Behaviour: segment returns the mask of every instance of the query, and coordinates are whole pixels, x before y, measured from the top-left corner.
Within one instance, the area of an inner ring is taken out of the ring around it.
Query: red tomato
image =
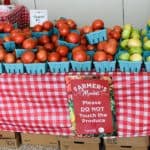
[[[4,58],[4,62],[7,63],[15,63],[16,59],[15,55],[12,53],[8,53],[6,54],[5,54]]]
[[[69,52],[69,48],[65,46],[61,45],[57,47],[56,52],[58,52],[62,57],[67,56],[68,52]]]
[[[24,33],[17,33],[16,36],[15,35],[13,39],[16,44],[20,44],[25,40],[25,36]]]
[[[39,42],[42,46],[43,45],[50,42],[50,39],[48,35],[44,35],[39,38]]]
[[[82,27],[82,32],[85,34],[89,33],[93,31],[92,26],[89,26],[87,25]]]
[[[85,36],[81,36],[80,44],[82,45],[86,45],[88,43],[86,37]]]
[[[3,45],[3,39],[0,38],[0,46]]]
[[[54,35],[51,36],[51,40],[54,44],[55,43],[58,41],[58,36],[54,34]]]
[[[103,51],[96,51],[93,57],[94,61],[106,61],[107,59],[107,54]]]
[[[21,61],[26,64],[33,63],[35,59],[35,55],[34,52],[33,52],[29,50],[28,50],[24,52],[21,57]]]
[[[36,59],[40,61],[38,62],[43,62],[47,61],[48,54],[46,50],[42,49],[38,50],[38,52],[36,54]]]
[[[32,33],[30,29],[31,28],[26,27],[28,28],[25,28],[22,30],[26,37],[27,38],[31,37]]]
[[[38,24],[34,26],[32,30],[34,31],[32,32],[41,32],[43,28],[42,25]]]
[[[53,43],[51,42],[47,43],[44,45],[44,48],[48,51],[52,51],[55,47]]]
[[[76,29],[76,25],[77,26],[74,20],[70,19],[66,19],[66,23],[67,23],[70,29]]]
[[[14,28],[12,24],[10,23],[6,23],[5,22],[3,31],[6,33],[10,33]]]
[[[86,49],[83,45],[79,45],[79,46],[73,48],[72,50],[72,54],[73,54],[77,51],[85,51]]]
[[[77,50],[79,51],[74,52],[72,58],[74,61],[82,62],[87,61],[87,56],[86,52],[82,50]]]
[[[113,28],[114,31],[121,33],[122,31],[122,27],[118,25],[115,25]]]
[[[113,60],[113,56],[109,54],[107,54],[107,61],[112,61]]]
[[[112,38],[113,38],[117,40],[118,40],[122,37],[121,36],[120,32],[114,30],[111,32]]]
[[[29,39],[25,39],[23,42],[22,47],[25,49],[34,49],[35,48],[37,43],[36,44],[36,40],[32,38],[27,38]]]
[[[87,50],[95,50],[95,46],[91,44],[88,44],[87,46]]]
[[[62,37],[64,37],[68,35],[70,31],[70,29],[68,25],[65,24],[59,27],[59,32]]]
[[[3,61],[5,56],[7,53],[5,50],[6,49],[0,48],[0,62],[2,62]]]
[[[12,41],[11,37],[9,36],[5,36],[3,39],[4,42],[8,42]]]
[[[52,52],[48,54],[48,61],[51,62],[57,62],[61,60],[61,57],[59,53],[57,52]]]
[[[105,52],[111,55],[114,55],[115,54],[117,50],[116,46],[111,43],[108,42],[108,44],[106,46]]]
[[[47,20],[48,21],[44,21],[42,25],[44,30],[47,30],[48,31],[52,29],[53,27],[53,23],[51,21]]]
[[[22,32],[21,29],[15,29],[11,31],[10,34],[11,39],[14,40],[14,39],[17,34]]]
[[[106,49],[107,41],[101,41],[103,42],[99,42],[97,45],[97,50],[105,50]]]
[[[0,22],[0,32],[3,32],[4,28],[4,23],[2,22]]]
[[[112,38],[108,40],[108,43],[110,43],[116,47],[116,49],[118,45],[118,41],[115,39]]]
[[[66,21],[66,19],[58,19],[56,22],[56,27],[59,28],[63,25],[66,24],[67,24]]]
[[[92,27],[94,31],[96,30],[103,29],[104,28],[104,24],[103,20],[99,19],[97,19],[92,22]]]
[[[68,58],[66,57],[61,57],[61,60],[59,61],[65,62],[63,61],[68,61]]]
[[[70,32],[66,37],[66,41],[72,43],[76,44],[80,42],[80,35],[79,34],[74,32]]]

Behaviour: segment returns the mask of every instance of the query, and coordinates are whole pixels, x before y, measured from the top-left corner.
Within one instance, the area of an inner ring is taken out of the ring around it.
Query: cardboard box
[[[148,150],[148,147],[129,147],[121,146],[123,147],[119,146],[107,146],[106,145],[105,150]]]
[[[0,147],[4,147],[13,148],[18,148],[20,146],[21,142],[20,136],[18,134],[15,139],[11,138],[13,139],[0,139]]]
[[[112,145],[116,146],[115,145],[119,146],[117,145],[122,146],[131,146],[144,147],[149,146],[149,137],[147,136],[143,137],[126,137],[128,138],[120,137],[122,138],[116,137],[108,137],[104,138],[104,144],[108,146],[114,146]]]
[[[44,134],[33,134],[25,133],[21,133],[22,144],[26,144],[41,145],[45,145],[54,147],[58,147],[58,141],[57,136],[50,135]]]
[[[104,142],[105,148],[107,150],[148,150],[149,142],[149,137],[126,137],[128,138],[121,137],[123,138],[115,137],[106,137],[108,138],[104,138]]]
[[[0,131],[0,139],[3,138],[15,139],[16,137],[19,133],[6,131]]]
[[[98,138],[85,138],[69,137],[61,137],[63,138],[59,138],[60,144],[60,149],[63,150],[100,150],[100,139]]]

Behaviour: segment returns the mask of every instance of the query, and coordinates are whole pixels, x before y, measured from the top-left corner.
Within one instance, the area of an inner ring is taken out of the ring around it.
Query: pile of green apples
[[[119,60],[130,61],[142,61],[142,43],[140,31],[139,29],[135,28],[130,24],[125,24],[123,27],[123,29],[121,37],[122,41],[121,39],[120,45],[121,51],[122,51],[118,57]]]

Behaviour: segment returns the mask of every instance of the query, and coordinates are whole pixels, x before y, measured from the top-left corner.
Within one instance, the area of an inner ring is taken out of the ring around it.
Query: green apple
[[[150,56],[147,56],[146,59],[147,62],[150,62]]]
[[[145,41],[143,46],[145,50],[150,50],[150,40],[147,40],[146,43]]]
[[[147,34],[147,30],[146,29],[142,29],[141,31],[141,35],[144,36],[148,35]]]
[[[133,38],[141,39],[140,38],[140,34],[135,32],[132,32],[130,37]]]
[[[131,33],[132,27],[132,25],[130,24],[126,24],[123,26],[123,30],[129,30]]]
[[[121,41],[120,44],[121,48],[126,49],[128,49],[128,43],[129,39],[125,39]]]
[[[144,35],[143,40],[144,43],[149,40],[147,36],[145,36]]]
[[[133,47],[129,49],[129,54],[131,55],[135,53],[143,54],[142,53],[142,48],[140,47]]]
[[[130,55],[129,60],[132,61],[142,61],[142,55],[138,53],[133,53],[135,54]]]
[[[133,39],[129,39],[128,44],[129,49],[130,48],[135,47],[142,47],[142,43],[140,39],[132,38]]]
[[[130,37],[131,31],[129,30],[123,30],[121,36],[122,39],[129,39]]]
[[[128,61],[130,56],[131,55],[127,52],[124,52],[120,54],[118,58],[120,60]]]

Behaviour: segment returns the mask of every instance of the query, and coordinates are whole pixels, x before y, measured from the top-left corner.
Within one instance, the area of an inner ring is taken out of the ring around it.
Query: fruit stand
[[[146,136],[150,135],[149,124],[149,115],[150,110],[149,105],[150,96],[149,91],[150,87],[149,83],[150,79],[149,67],[150,47],[148,35],[149,35],[149,28],[145,29],[141,31],[135,28],[131,24],[127,24],[122,27],[116,24],[113,28],[106,28],[102,19],[98,19],[94,20],[91,25],[79,28],[74,20],[66,18],[60,18],[54,22],[47,20],[41,24],[37,24],[32,27],[23,28],[17,21],[0,22],[0,119],[0,130],[4,131],[19,132],[23,133],[25,138],[29,139],[33,136],[27,133],[48,134],[57,136],[88,137],[106,137],[114,134],[118,137],[129,137]],[[84,88],[87,88],[87,93],[91,94],[87,99],[86,94],[83,96],[84,101],[79,108],[82,117],[93,119],[88,113],[91,109],[94,116],[101,118],[104,123],[100,122],[93,131],[92,124],[90,124],[91,130],[87,129],[81,135],[78,131],[82,131],[81,126],[84,128],[84,124],[79,126],[80,130],[76,130],[78,117],[76,113],[75,107],[80,105],[75,105],[75,101],[80,102],[82,101],[80,93],[84,92]],[[79,83],[79,90],[76,89],[76,85],[67,77],[79,77],[78,81],[73,81]],[[17,10],[26,9],[21,6],[17,6]],[[61,139],[66,146],[66,140]],[[97,147],[100,141],[96,139]],[[17,23],[18,27],[15,27],[13,23]],[[109,110],[109,117],[105,108]],[[83,107],[88,105],[87,110]],[[87,114],[81,112],[86,110]],[[80,86],[80,80],[83,86]],[[85,141],[89,144],[89,140]],[[70,88],[71,92],[67,90]],[[87,103],[87,105],[82,104]],[[103,119],[105,113],[105,118]]]

